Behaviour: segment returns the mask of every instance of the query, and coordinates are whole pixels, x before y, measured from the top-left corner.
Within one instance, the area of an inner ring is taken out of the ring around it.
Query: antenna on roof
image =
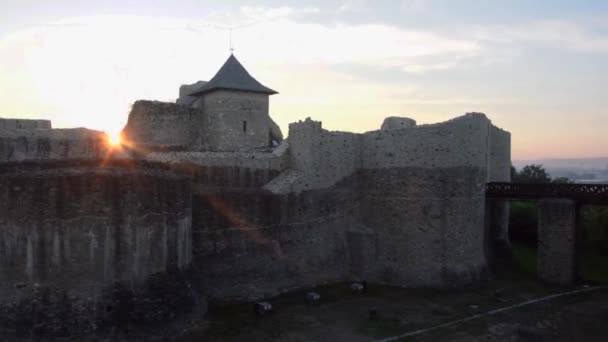
[[[234,50],[232,38],[232,32],[233,28],[231,28],[233,27],[229,28],[229,49],[231,54],[233,54]]]

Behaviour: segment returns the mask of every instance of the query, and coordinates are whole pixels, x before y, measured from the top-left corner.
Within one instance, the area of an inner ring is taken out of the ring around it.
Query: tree
[[[519,201],[512,201],[510,208],[509,234],[511,239],[517,241],[533,246],[537,244],[537,204],[533,202]],[[571,183],[572,181],[565,177],[559,177],[553,180],[541,164],[531,164],[524,167],[518,172],[512,165],[511,170],[511,176],[512,182],[519,183]]]
[[[556,177],[558,178],[554,178],[550,181],[553,183],[566,184],[571,184],[575,182],[569,178],[565,177]]]
[[[515,177],[513,177],[512,181],[518,183],[547,183],[551,182],[551,178],[544,168],[541,164],[533,164],[524,166],[521,171],[515,173]]]

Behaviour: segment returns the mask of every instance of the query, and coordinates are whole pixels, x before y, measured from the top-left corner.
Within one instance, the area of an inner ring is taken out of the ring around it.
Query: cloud
[[[338,9],[338,12],[361,12],[368,8],[368,1],[366,0],[348,0],[344,2],[343,2]]]
[[[281,99],[274,102],[279,110],[295,110],[298,100],[329,107],[338,102],[344,102],[351,106],[361,103],[372,107],[371,101],[387,103],[390,110],[397,110],[402,98],[414,103],[440,101],[420,96],[406,76],[388,84],[357,75],[355,70],[406,73],[417,75],[501,62],[519,56],[512,51],[523,42],[539,42],[581,50],[606,51],[606,39],[578,25],[566,22],[544,22],[518,27],[496,26],[457,30],[450,32],[433,32],[382,24],[324,24],[299,20],[306,16],[320,13],[316,7],[279,7],[275,8],[243,7],[235,12],[214,12],[199,20],[130,16],[100,16],[71,18],[16,32],[0,38],[0,112],[25,116],[50,116],[58,126],[85,126],[112,131],[119,130],[124,123],[129,106],[134,100],[142,98],[170,101],[175,99],[179,85],[211,78],[229,54],[228,27],[233,27],[233,38],[236,54],[258,79],[282,91]],[[286,114],[291,121],[304,113]],[[308,105],[307,111],[319,108]],[[357,3],[350,3],[352,10]]]
[[[420,13],[428,12],[430,7],[429,2],[428,0],[402,0],[401,5],[401,12]]]
[[[511,44],[530,43],[543,44],[561,49],[566,49],[585,52],[608,52],[608,35],[596,33],[590,28],[575,21],[561,20],[544,20],[511,26],[504,25],[480,27],[475,28],[473,35],[482,41],[504,44]]]
[[[4,76],[0,83],[0,111],[9,111],[24,115],[52,116],[58,125],[85,126],[115,131],[123,124],[129,104],[140,97],[169,101],[175,98],[180,84],[210,78],[225,59],[229,51],[227,30],[217,23],[227,23],[236,26],[233,33],[237,56],[262,79],[281,79],[273,70],[278,65],[284,65],[286,72],[297,75],[299,66],[311,65],[361,64],[380,68],[396,67],[406,71],[422,71],[453,67],[457,62],[434,61],[432,66],[423,61],[432,56],[447,56],[451,60],[458,61],[458,56],[471,56],[479,53],[480,47],[474,41],[448,38],[432,33],[402,29],[387,25],[324,25],[317,23],[301,23],[296,20],[297,16],[318,11],[314,8],[296,8],[283,7],[271,9],[243,7],[232,21],[222,19],[222,13],[213,13],[203,20],[190,20],[128,16],[102,16],[71,18],[13,33],[0,39],[0,73]],[[309,79],[309,87],[314,87],[314,81]],[[415,61],[417,65],[407,67]]]

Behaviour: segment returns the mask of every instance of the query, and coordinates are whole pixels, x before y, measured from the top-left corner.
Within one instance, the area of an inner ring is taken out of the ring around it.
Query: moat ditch
[[[608,288],[595,289],[586,285],[567,288],[546,287],[532,279],[514,275],[504,279],[490,281],[480,286],[448,290],[408,289],[371,284],[365,293],[354,294],[348,284],[336,284],[319,287],[312,290],[322,295],[320,301],[310,304],[305,301],[306,291],[296,292],[268,300],[273,306],[274,312],[266,315],[256,315],[250,303],[236,304],[211,305],[205,319],[195,323],[194,327],[178,340],[183,342],[192,341],[376,341],[448,323],[446,327],[441,327],[407,337],[393,339],[398,341],[608,341]],[[516,305],[555,294],[583,291],[520,306]],[[512,306],[516,307],[499,312],[491,312]],[[370,318],[370,309],[375,310],[376,315]]]
[[[264,299],[272,304],[274,312],[262,315],[255,314],[253,303],[211,302],[204,317],[188,317],[166,326],[125,326],[93,336],[69,337],[52,339],[58,341],[177,341],[181,342],[208,341],[549,341],[608,341],[608,284],[597,283],[592,285],[579,284],[572,287],[547,287],[524,274],[517,273],[470,287],[443,290],[423,289],[409,289],[369,283],[366,292],[354,293],[348,283],[338,283],[295,291],[274,298]],[[306,300],[306,294],[311,291],[320,294],[320,300],[312,303]],[[411,336],[399,337],[413,332]]]

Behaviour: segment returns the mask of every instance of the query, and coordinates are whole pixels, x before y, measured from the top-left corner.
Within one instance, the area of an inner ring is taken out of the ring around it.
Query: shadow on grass
[[[593,246],[585,246],[581,251],[579,262],[579,268],[580,276],[583,281],[603,284],[608,283],[608,256],[601,253],[598,249]],[[516,241],[511,243],[513,255],[517,265],[518,269],[525,278],[535,278],[537,273],[537,249],[526,244]]]
[[[535,278],[537,273],[537,248],[528,245],[520,242],[512,242],[511,246],[514,258],[520,272],[522,272],[524,276],[531,278]]]

